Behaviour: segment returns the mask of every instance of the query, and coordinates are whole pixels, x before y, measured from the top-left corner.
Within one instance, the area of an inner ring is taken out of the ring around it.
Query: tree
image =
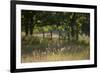
[[[85,13],[71,12],[61,12],[45,11],[36,11],[26,10],[22,10],[22,11],[21,15],[22,31],[25,31],[26,35],[30,34],[31,35],[33,34],[34,28],[35,27],[39,27],[39,31],[40,29],[41,27],[41,31],[40,32],[44,33],[43,34],[43,38],[45,38],[45,30],[46,28],[49,33],[50,31],[51,37],[52,40],[52,34],[53,36],[52,32],[56,30],[58,30],[59,34],[59,39],[60,41],[60,36],[64,37],[64,38],[68,37],[69,42],[71,40],[76,40],[76,42],[79,38],[79,34],[82,33],[80,34],[85,34],[89,36],[90,30],[90,15],[89,13]]]

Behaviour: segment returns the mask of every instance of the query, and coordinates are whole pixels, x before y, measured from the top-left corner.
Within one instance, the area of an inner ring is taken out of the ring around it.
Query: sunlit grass
[[[79,40],[77,41],[70,41],[70,42],[67,40],[60,40],[60,42],[57,38],[53,38],[51,41],[49,38],[45,38],[43,39],[42,37],[40,38],[32,36],[24,37],[24,39],[22,39],[21,56],[21,61],[22,63],[33,62],[41,62],[56,61],[66,61],[81,60],[86,60],[90,59],[90,40],[88,36],[81,35],[80,37],[79,35]]]
[[[78,52],[74,53],[68,53],[64,54],[61,52],[56,53],[58,54],[53,54],[53,53],[46,55],[42,56],[38,55],[34,57],[33,55],[26,55],[25,59],[24,57],[22,57],[22,61],[23,63],[32,62],[42,62],[55,61],[68,61],[81,60],[86,60],[90,59],[90,54],[89,50],[83,50],[83,51],[76,53]]]

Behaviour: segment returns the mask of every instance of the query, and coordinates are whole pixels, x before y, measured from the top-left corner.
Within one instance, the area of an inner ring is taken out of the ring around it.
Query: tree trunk
[[[78,25],[76,25],[76,41],[78,41],[79,35],[78,37],[79,30],[78,29]]]
[[[51,37],[51,41],[52,39],[52,31],[50,31]]]
[[[74,36],[74,29],[73,25],[75,24],[71,23],[73,24],[71,28],[71,35],[73,39]]]
[[[72,40],[75,39],[75,30],[76,18],[75,13],[74,12],[72,19],[71,20],[71,24],[70,22],[71,26],[71,36]]]
[[[26,37],[28,34],[28,25],[29,24],[25,23],[25,29]]]
[[[43,30],[43,40],[45,38],[45,34]]]
[[[59,32],[59,42],[60,40],[60,30]]]
[[[30,35],[34,34],[33,33],[33,29],[32,24],[33,22],[31,18],[30,23]]]

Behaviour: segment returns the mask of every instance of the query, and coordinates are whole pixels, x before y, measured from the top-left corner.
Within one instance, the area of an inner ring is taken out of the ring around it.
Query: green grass
[[[90,42],[89,38],[90,39],[89,37],[84,35],[80,35],[79,38],[79,40],[77,41],[70,41],[70,42],[67,40],[60,40],[60,42],[57,38],[53,38],[51,41],[49,37],[44,38],[44,39],[41,37],[36,37],[32,36],[22,37],[21,48],[21,61],[22,63],[31,62],[39,62],[54,61],[66,61],[71,60],[69,61],[76,60],[86,60],[90,58]]]

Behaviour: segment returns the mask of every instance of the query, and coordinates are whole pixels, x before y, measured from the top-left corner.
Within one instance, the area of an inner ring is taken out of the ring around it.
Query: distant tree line
[[[57,30],[59,32],[59,36],[61,35],[61,31],[65,31],[65,34],[68,38],[68,40],[78,40],[79,38],[79,34],[84,34],[88,36],[90,36],[90,15],[89,13],[85,13],[71,12],[62,12],[46,11],[40,11],[26,10],[22,10],[21,13],[21,30],[25,32],[26,36],[29,34],[32,35],[36,26],[38,29],[39,30],[43,33],[43,37],[45,37],[45,28],[43,27],[46,27],[47,31],[50,32],[51,36],[51,40],[52,38],[52,34],[53,30]]]

